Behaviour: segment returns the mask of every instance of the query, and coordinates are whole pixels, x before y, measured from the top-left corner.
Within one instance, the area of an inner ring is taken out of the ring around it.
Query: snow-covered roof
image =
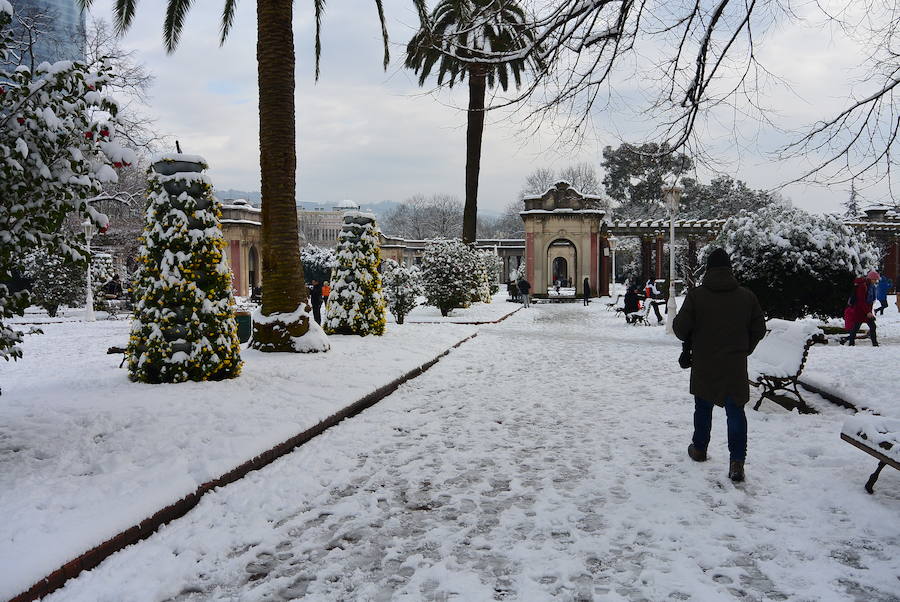
[[[335,204],[334,207],[336,209],[357,209],[360,207],[359,203],[352,200],[342,200]]]

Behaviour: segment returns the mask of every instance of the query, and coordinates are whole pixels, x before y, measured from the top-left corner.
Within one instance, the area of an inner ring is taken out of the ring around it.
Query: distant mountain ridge
[[[239,199],[245,199],[258,208],[261,203],[261,193],[257,191],[245,191],[233,189],[216,190],[215,194],[220,200]],[[361,203],[361,210],[372,212],[380,220],[401,203],[390,200],[385,200],[373,203]],[[304,201],[296,201],[297,207],[306,210],[331,210],[339,201],[322,202]],[[479,216],[494,218],[500,216],[499,212],[479,208]]]

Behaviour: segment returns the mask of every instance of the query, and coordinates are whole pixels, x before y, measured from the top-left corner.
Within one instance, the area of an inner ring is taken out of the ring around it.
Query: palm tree
[[[252,347],[264,351],[295,351],[292,339],[307,333],[310,319],[296,317],[295,311],[303,306],[310,314],[308,296],[300,260],[296,206],[295,89],[294,73],[295,65],[292,24],[292,0],[257,0],[257,49],[259,101],[261,190],[262,194],[262,315],[283,314],[276,322],[254,324]],[[178,44],[186,15],[193,0],[168,0],[164,26],[164,42],[168,53],[173,53]],[[131,25],[138,0],[116,0],[114,16],[117,32],[124,32]],[[316,22],[315,46],[316,74],[318,79],[321,48],[320,27],[326,0],[313,0]],[[231,29],[237,0],[224,0],[220,43],[224,43]],[[374,0],[380,20],[384,45],[384,68],[389,63],[388,42],[382,0]],[[425,0],[412,0],[421,12]],[[94,0],[79,0],[84,8],[88,8]]]
[[[445,81],[450,88],[458,81],[469,80],[469,100],[467,118],[467,151],[465,186],[465,202],[463,222],[463,241],[472,244],[476,236],[478,184],[484,123],[486,90],[498,84],[506,92],[511,74],[517,89],[521,86],[521,74],[529,60],[540,67],[540,49],[536,46],[533,31],[525,25],[525,11],[513,0],[441,0],[430,16],[420,11],[421,28],[408,43],[405,66],[418,73],[420,87],[424,84],[434,66],[438,65],[437,83],[441,86]]]

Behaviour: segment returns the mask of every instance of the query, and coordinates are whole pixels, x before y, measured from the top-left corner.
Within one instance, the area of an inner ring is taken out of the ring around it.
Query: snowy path
[[[717,411],[709,462],[695,465],[687,457],[692,404],[687,392],[687,373],[676,369],[677,346],[659,328],[629,327],[595,304],[588,311],[579,305],[535,307],[489,328],[394,395],[267,468],[210,495],[192,513],[78,578],[48,600],[180,600],[389,600],[393,599],[528,600],[900,600],[900,479],[894,470],[883,474],[874,497],[863,493],[862,484],[875,463],[838,439],[843,413],[833,409],[815,417],[751,411],[747,484],[736,487],[728,481],[723,415]]]

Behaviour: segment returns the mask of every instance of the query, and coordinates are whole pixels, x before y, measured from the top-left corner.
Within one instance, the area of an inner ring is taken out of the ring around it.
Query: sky
[[[313,13],[310,2],[295,2],[295,50],[297,58],[298,200],[329,203],[349,198],[361,203],[406,199],[417,193],[464,195],[466,89],[434,90],[431,82],[420,88],[414,74],[401,66],[405,45],[418,23],[409,0],[385,0],[392,59],[386,71],[382,69],[382,46],[374,2],[330,1],[323,20],[321,76],[316,83],[313,68]],[[217,44],[221,2],[196,3],[188,15],[179,49],[167,56],[162,43],[163,2],[139,2],[135,21],[122,42],[155,76],[148,113],[157,119],[157,130],[178,139],[185,152],[203,155],[211,165],[210,174],[217,189],[259,190],[255,41],[255,2],[238,2],[233,31],[223,47]],[[490,112],[485,126],[478,207],[495,213],[519,198],[526,176],[539,167],[561,168],[585,160],[600,169],[603,146],[645,141],[649,124],[624,111],[640,91],[634,81],[619,79],[614,106],[595,115],[592,130],[581,144],[560,143],[552,126],[535,133],[524,131],[517,114]],[[798,128],[841,107],[847,98],[844,83],[861,61],[860,50],[814,23],[775,26],[758,47],[764,64],[793,86],[771,85],[764,90],[764,101],[775,110],[771,114],[782,127]],[[721,170],[748,183],[753,188],[772,189],[797,176],[805,166],[803,162],[777,160],[771,152],[790,138],[775,128],[761,127],[757,121],[738,117],[706,123],[700,130]],[[848,195],[849,184],[831,187],[791,185],[780,191],[797,206],[816,212],[837,211]],[[91,10],[93,17],[111,20],[112,0],[96,0]],[[885,189],[863,190],[863,201],[873,202],[885,199]],[[704,168],[698,175],[706,181],[713,174]]]

